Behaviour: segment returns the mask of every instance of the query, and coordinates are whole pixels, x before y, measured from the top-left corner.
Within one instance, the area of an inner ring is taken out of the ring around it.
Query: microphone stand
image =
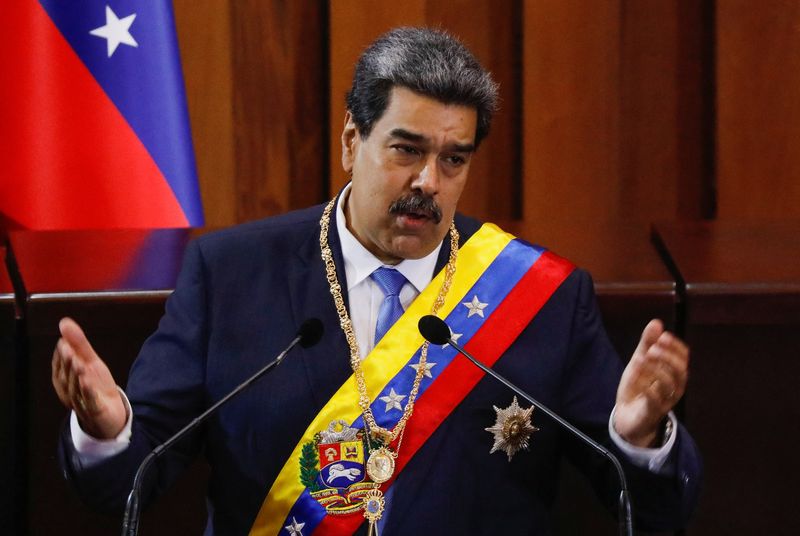
[[[624,472],[618,459],[607,449],[592,439],[548,408],[537,401],[521,389],[488,367],[481,363],[450,337],[446,341],[456,350],[471,361],[476,366],[542,411],[558,423],[611,462],[617,471],[621,487],[618,510],[621,535],[633,536],[633,524],[630,497]]]
[[[220,407],[280,363],[292,348],[302,341],[303,333],[296,336],[289,345],[276,359],[269,363],[248,379],[197,417],[166,441],[154,449],[144,458],[137,471],[134,478],[132,489],[127,500],[122,527],[122,536],[136,536],[138,532],[138,526],[140,518],[140,496],[143,477],[147,470],[158,457],[168,450],[171,446],[184,437],[212,414]]]

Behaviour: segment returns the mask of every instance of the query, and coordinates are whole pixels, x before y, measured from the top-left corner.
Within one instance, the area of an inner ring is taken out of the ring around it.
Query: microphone
[[[610,461],[616,469],[620,483],[619,512],[620,534],[633,536],[633,526],[630,497],[624,472],[618,459],[607,449],[592,439],[502,376],[478,361],[452,339],[452,332],[447,324],[441,319],[433,315],[425,315],[418,321],[418,328],[422,336],[431,343],[439,345],[448,344],[479,368],[539,409],[563,427]]]
[[[138,526],[140,517],[139,504],[143,478],[147,470],[154,461],[174,444],[203,422],[220,407],[264,375],[280,363],[292,348],[299,344],[302,348],[308,348],[319,342],[323,333],[323,324],[318,318],[312,318],[305,321],[300,327],[295,337],[290,343],[276,358],[238,386],[175,434],[150,452],[141,463],[135,475],[132,488],[127,501],[123,520],[122,531],[122,536],[134,536],[138,534]]]

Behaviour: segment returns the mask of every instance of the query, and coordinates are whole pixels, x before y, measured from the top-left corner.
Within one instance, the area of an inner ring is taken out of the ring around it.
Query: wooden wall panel
[[[364,3],[357,0],[282,2],[276,0],[202,3],[175,0],[175,8],[202,191],[209,226],[227,225],[321,201],[346,181],[341,170],[339,136],[353,64],[363,47],[388,28],[404,24],[441,26],[462,37],[501,83],[502,108],[493,132],[474,160],[471,181],[461,205],[462,210],[487,219],[550,218],[601,220],[712,219],[717,209],[721,219],[800,218],[800,120],[798,34],[799,3],[772,0],[756,5],[740,0],[713,1],[621,0],[602,2],[555,1],[409,0],[400,11],[394,1]]]
[[[800,219],[800,53],[800,3],[772,0],[755,3],[744,0],[717,1],[717,72],[718,214],[720,219]]]
[[[713,51],[712,1],[626,0],[593,3],[556,1],[410,0],[398,11],[396,2],[384,0],[366,5],[358,0],[283,2],[242,1],[194,4],[178,0],[175,5],[201,183],[209,226],[228,225],[316,203],[335,193],[347,181],[341,169],[339,137],[344,113],[344,96],[351,80],[353,64],[364,47],[383,32],[398,25],[427,25],[445,28],[462,38],[501,83],[501,106],[491,134],[474,159],[470,183],[462,199],[460,210],[485,219],[552,218],[592,220],[703,218],[713,217],[714,108],[709,50]]]
[[[197,166],[206,222],[209,226],[225,226],[237,223],[233,127],[232,78],[230,20],[227,2],[194,2],[190,0],[174,0],[173,4],[184,75]]]
[[[502,107],[493,124],[492,133],[479,150],[470,170],[470,182],[458,207],[464,212],[482,218],[510,218],[519,216],[519,160],[520,148],[518,59],[519,55],[518,18],[520,3],[514,0],[506,0],[492,3],[470,0],[415,0],[403,3],[403,10],[398,10],[396,1],[371,2],[368,9],[359,0],[338,0],[330,3],[330,159],[331,195],[335,194],[347,181],[342,170],[340,136],[345,108],[344,99],[351,82],[354,64],[363,49],[382,33],[394,27],[406,25],[422,25],[442,28],[461,38],[501,84]]]
[[[659,219],[708,219],[714,216],[713,183],[713,21],[711,0],[681,0],[677,2],[660,0],[636,1],[623,1],[621,14],[620,145],[620,205],[615,217],[647,222]]]
[[[176,0],[175,10],[201,187],[208,226],[224,226],[284,212],[322,201],[327,187],[327,11],[323,2],[236,1],[199,3]]]
[[[326,11],[319,2],[288,2],[248,0],[230,2],[233,63],[233,100],[236,167],[237,219],[241,221],[277,214],[319,202],[326,183],[325,169],[327,140],[326,60]]]
[[[678,23],[676,3],[658,1],[632,2],[623,3],[624,14],[621,21],[620,50],[620,82],[619,86],[620,118],[619,172],[617,178],[620,184],[618,212],[614,216],[626,216],[643,221],[674,216],[678,202],[677,159],[678,142],[677,131],[678,118],[677,109],[676,44]]]
[[[523,176],[524,218],[529,220],[571,217],[576,214],[587,218],[603,220],[619,212],[619,135],[620,34],[620,1],[596,2],[589,11],[584,2],[549,0],[525,3],[523,12],[524,58],[523,76],[524,128]]]
[[[676,111],[678,115],[677,126],[677,213],[671,217],[687,220],[712,219],[716,216],[715,175],[716,154],[715,61],[714,0],[677,0],[677,26],[674,38],[677,42],[677,65],[676,69],[677,101]]]
[[[523,30],[524,41],[523,92],[524,114],[523,189],[525,218],[583,219],[589,221],[612,221],[622,219],[645,222],[661,218],[702,217],[705,213],[702,202],[711,178],[704,167],[709,146],[704,141],[706,117],[696,109],[702,101],[707,66],[702,56],[706,27],[702,25],[705,2],[639,1],[622,0],[613,2],[541,1],[525,3]],[[699,47],[690,50],[685,47],[686,42]]]

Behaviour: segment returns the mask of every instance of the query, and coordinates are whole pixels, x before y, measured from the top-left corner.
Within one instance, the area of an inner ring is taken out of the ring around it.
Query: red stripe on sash
[[[546,250],[464,347],[486,366],[492,366],[536,315],[574,268],[570,262]],[[438,378],[420,397],[415,404],[414,412],[406,430],[402,446],[396,464],[395,475],[399,474],[424,443],[484,376],[483,372],[462,356],[457,356]],[[334,516],[328,514],[315,529],[315,534],[353,534],[365,519],[360,515]],[[384,491],[395,482],[393,478],[381,486]]]

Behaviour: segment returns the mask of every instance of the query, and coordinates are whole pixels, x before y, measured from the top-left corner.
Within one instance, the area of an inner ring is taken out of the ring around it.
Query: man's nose
[[[423,166],[412,180],[411,187],[431,196],[438,192],[439,184],[439,171],[437,158],[432,155],[423,162]]]

